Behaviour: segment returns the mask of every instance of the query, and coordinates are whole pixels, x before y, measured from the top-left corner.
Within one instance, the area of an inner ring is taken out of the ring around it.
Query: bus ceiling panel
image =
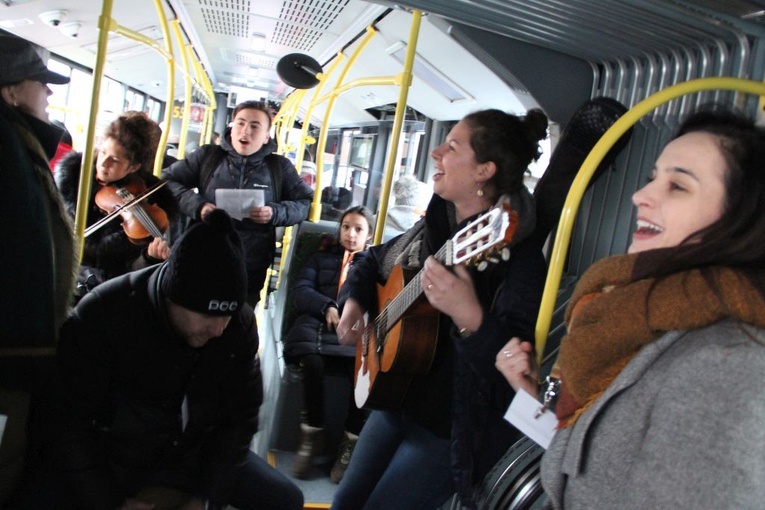
[[[396,3],[438,14],[460,23],[543,46],[587,60],[598,60],[629,56],[654,49],[659,41],[697,41],[702,30],[710,38],[717,37],[732,38],[730,26],[761,36],[765,28],[762,23],[761,8],[755,1],[702,0],[669,2],[650,0],[464,0],[456,3],[451,0],[408,0]]]
[[[179,12],[179,19],[187,18],[196,31],[195,43],[208,60],[216,83],[223,87],[234,84],[253,87],[268,86],[273,100],[281,99],[288,89],[278,90],[270,84],[279,80],[275,64],[281,56],[291,53],[306,53],[323,64],[386,9],[382,6],[354,0],[325,0],[319,5],[310,0],[191,0],[183,2],[169,0]],[[264,58],[273,64],[262,63]]]
[[[415,58],[412,83],[408,95],[407,105],[427,117],[437,120],[456,120],[475,110],[493,107],[519,113],[540,105],[522,86],[521,82],[496,74],[502,67],[479,61],[454,38],[445,33],[438,25],[436,16],[426,16],[421,23]],[[376,32],[343,80],[343,85],[369,77],[393,77],[402,73],[412,15],[402,11],[393,11],[376,25]],[[400,89],[395,85],[366,85],[346,90],[338,97],[337,102],[352,105],[360,111],[396,103]],[[338,70],[327,78],[318,96],[326,96],[336,83],[342,72]],[[345,54],[350,58],[360,41],[346,47]],[[311,123],[320,123],[324,120],[314,110]],[[330,123],[347,122],[347,118],[339,120],[334,112]],[[303,101],[304,109],[314,96],[310,92]]]
[[[479,60],[457,40],[444,33],[439,26],[437,16],[426,16],[421,24],[413,70],[413,79],[408,101],[409,105],[418,111],[435,120],[455,120],[474,110],[491,107],[501,108],[505,110],[520,113],[538,105],[518,81],[505,80],[496,73],[499,69]],[[380,53],[380,57],[368,62],[378,66],[382,60],[393,67],[394,72],[401,72],[406,46],[406,33],[408,14],[394,12],[378,24],[379,35],[371,45]],[[363,72],[372,72],[371,67]]]

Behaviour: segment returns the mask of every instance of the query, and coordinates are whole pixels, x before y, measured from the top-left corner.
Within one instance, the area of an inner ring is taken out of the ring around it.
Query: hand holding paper
[[[217,207],[225,210],[231,217],[239,220],[250,217],[250,211],[256,207],[262,207],[264,204],[264,193],[262,189],[250,189],[246,190],[234,189],[215,189],[215,198]]]

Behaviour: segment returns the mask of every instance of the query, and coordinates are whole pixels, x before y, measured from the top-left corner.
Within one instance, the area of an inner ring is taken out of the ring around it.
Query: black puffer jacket
[[[144,245],[135,244],[131,242],[122,227],[122,218],[118,217],[103,226],[85,239],[84,253],[81,265],[98,269],[104,279],[108,279],[161,262],[148,256]],[[64,201],[65,206],[71,217],[75,217],[78,197],[82,152],[71,152],[60,161],[55,170],[56,183]],[[170,244],[179,237],[181,228],[179,207],[171,191],[166,186],[145,199],[147,203],[158,205],[167,214],[170,225],[170,231],[167,237]],[[102,186],[96,182],[94,169],[86,223],[89,227],[107,215],[96,205],[95,196]],[[149,188],[160,180],[151,173],[139,171],[139,176]]]
[[[338,308],[337,299],[339,278],[344,254],[342,246],[335,244],[330,250],[317,252],[311,255],[296,279],[294,289],[294,305],[299,315],[284,340],[284,354],[288,357],[299,357],[308,354],[321,354],[331,356],[355,357],[355,346],[344,346],[339,344],[336,333],[327,331],[325,315],[327,308],[331,306]],[[364,252],[354,255],[354,264],[363,258]]]
[[[117,508],[128,494],[123,494],[115,476],[115,468],[166,470],[164,480],[186,480],[185,484],[176,488],[215,502],[233,466],[244,459],[258,424],[258,412],[263,396],[258,351],[257,327],[252,308],[245,304],[233,318],[222,334],[200,349],[190,348],[170,327],[159,283],[165,264],[134,272],[104,283],[83,298],[63,327],[58,355],[59,371],[51,390],[52,412],[48,420],[50,443],[58,465],[77,498],[77,508]],[[188,420],[186,427],[182,428],[182,405],[185,394],[187,398]]]
[[[312,189],[302,180],[289,160],[277,155],[281,178],[281,197],[275,197],[276,187],[272,181],[266,158],[277,149],[272,140],[251,156],[241,156],[230,144],[231,127],[222,136],[220,146],[226,153],[213,172],[208,185],[197,193],[195,189],[202,186],[201,177],[203,164],[209,151],[220,150],[218,146],[208,145],[191,152],[184,160],[180,160],[164,170],[162,176],[170,181],[168,185],[178,200],[183,214],[194,220],[198,220],[200,210],[205,203],[215,204],[215,190],[220,189],[264,189],[264,203],[272,208],[273,214],[270,225],[257,224],[248,218],[234,221],[236,229],[240,234],[245,252],[250,294],[258,294],[266,271],[273,261],[275,250],[275,227],[294,225],[307,218],[313,194]]]

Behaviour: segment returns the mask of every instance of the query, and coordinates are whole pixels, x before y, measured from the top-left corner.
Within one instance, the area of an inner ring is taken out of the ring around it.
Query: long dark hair
[[[524,117],[509,114],[497,109],[490,109],[471,113],[461,120],[471,128],[471,146],[479,163],[494,162],[497,169],[492,181],[499,195],[507,193],[516,193],[523,185],[523,178],[528,165],[539,158],[542,152],[539,146],[539,141],[547,137],[548,117],[539,109],[530,109]]]
[[[679,246],[668,249],[656,263],[657,274],[666,274],[687,269],[714,266],[760,269],[765,268],[765,128],[756,126],[754,121],[738,113],[712,105],[695,113],[682,124],[673,139],[689,133],[699,132],[713,135],[718,139],[721,151],[727,163],[724,181],[725,195],[722,215],[718,220],[686,238]]]

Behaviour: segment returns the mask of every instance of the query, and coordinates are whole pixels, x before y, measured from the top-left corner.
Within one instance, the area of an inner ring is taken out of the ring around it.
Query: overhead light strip
[[[451,103],[456,103],[464,101],[473,101],[474,97],[469,94],[439,71],[431,64],[420,56],[416,52],[412,71],[414,75],[444,97]],[[407,46],[402,42],[398,42],[386,49],[386,53],[402,65],[405,59]]]

